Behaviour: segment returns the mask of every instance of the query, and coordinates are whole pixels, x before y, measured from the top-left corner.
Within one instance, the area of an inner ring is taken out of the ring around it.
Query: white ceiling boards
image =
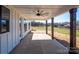
[[[14,8],[18,11],[19,11],[22,16],[28,19],[33,19],[31,20],[36,19],[34,20],[38,19],[41,20],[39,19],[44,20],[42,19],[46,20],[52,17],[54,17],[66,12],[70,10],[68,9],[79,7],[76,5],[13,5]],[[39,16],[36,14],[39,13]]]

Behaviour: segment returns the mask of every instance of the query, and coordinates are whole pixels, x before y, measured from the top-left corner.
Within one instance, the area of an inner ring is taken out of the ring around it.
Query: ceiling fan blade
[[[41,14],[41,15],[45,15],[46,16],[50,14],[48,12],[46,13]]]

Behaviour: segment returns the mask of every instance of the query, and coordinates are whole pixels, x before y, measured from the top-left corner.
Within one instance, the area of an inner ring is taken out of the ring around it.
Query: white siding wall
[[[7,51],[8,49],[7,53],[8,53],[12,50],[13,46],[13,40],[12,31],[14,30],[10,30],[9,34],[8,35],[8,46]],[[11,22],[12,18],[13,15],[11,10],[10,15],[10,29],[14,28],[12,26],[12,20]]]
[[[1,39],[1,53],[7,53],[8,51],[7,47],[8,49],[8,34],[10,33],[4,33],[6,34],[2,34],[0,35]]]
[[[10,32],[5,33],[1,34],[0,35],[0,53],[1,53],[5,54],[10,52],[19,44],[21,39],[26,35],[27,35],[30,30],[29,30],[25,32],[24,33],[24,28],[23,19],[22,21],[22,25],[21,23],[22,27],[22,37],[20,37],[19,30],[20,32],[19,24],[19,20],[21,16],[17,13],[17,11],[12,8],[10,8]],[[28,27],[28,26],[27,25],[27,27]]]

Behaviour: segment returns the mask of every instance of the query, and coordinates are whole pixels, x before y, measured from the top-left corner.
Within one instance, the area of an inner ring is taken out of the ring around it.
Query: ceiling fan
[[[37,9],[39,10],[34,11],[37,17],[38,16],[46,16],[50,13],[43,11],[45,10],[41,10]]]

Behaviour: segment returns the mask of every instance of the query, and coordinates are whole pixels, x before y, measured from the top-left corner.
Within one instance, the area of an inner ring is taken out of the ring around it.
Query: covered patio
[[[38,5],[36,6],[14,6],[16,9],[17,10],[22,14],[24,15],[22,16],[28,19],[37,19],[38,21],[38,19],[42,20],[46,20],[46,32],[44,35],[43,33],[39,34],[34,34],[37,32],[33,32],[32,43],[32,44],[37,45],[39,46],[40,43],[40,46],[42,49],[41,51],[43,51],[43,53],[76,53],[77,52],[76,49],[76,17],[77,7],[79,6],[73,6],[75,5],[71,6],[51,6],[53,5],[49,6],[42,6]],[[54,35],[54,17],[55,17],[61,14],[67,12],[65,11],[69,11],[70,15],[70,47],[67,49],[62,45],[55,40]],[[48,34],[48,30],[47,19],[48,19],[51,18],[51,40],[50,37],[46,34]],[[32,52],[33,49],[33,51],[37,51],[40,49],[37,48],[36,50],[36,47],[32,49],[31,47],[29,48]],[[36,16],[33,14],[36,13]],[[59,49],[60,51],[61,52],[58,51]],[[52,48],[47,48],[50,47]],[[30,51],[29,53],[31,53]],[[35,10],[37,11],[34,11]],[[42,14],[43,13],[45,14]]]
[[[79,6],[75,5],[77,6],[73,5],[61,5],[63,6],[59,5],[9,5],[11,6],[6,5],[6,6],[3,7],[5,7],[11,10],[9,11],[11,12],[10,15],[11,16],[10,19],[10,31],[7,32],[9,33],[5,34],[4,32],[4,35],[0,34],[1,49],[0,50],[1,50],[0,53],[4,53],[19,54],[65,54],[72,53],[70,54],[77,53],[76,46],[76,17],[77,9]],[[65,47],[65,46],[58,42],[54,36],[54,17],[55,17],[66,12],[69,11],[70,17],[70,36],[69,40],[70,40],[69,48]],[[40,31],[41,32],[37,31],[32,31],[31,21],[33,20],[44,20],[46,21],[45,30],[44,32]],[[47,20],[50,19],[51,19],[51,36],[48,35],[48,25]],[[0,6],[2,8],[3,6]],[[9,25],[8,28],[9,29]],[[4,38],[5,40],[3,40]],[[6,40],[6,44],[5,43]]]

